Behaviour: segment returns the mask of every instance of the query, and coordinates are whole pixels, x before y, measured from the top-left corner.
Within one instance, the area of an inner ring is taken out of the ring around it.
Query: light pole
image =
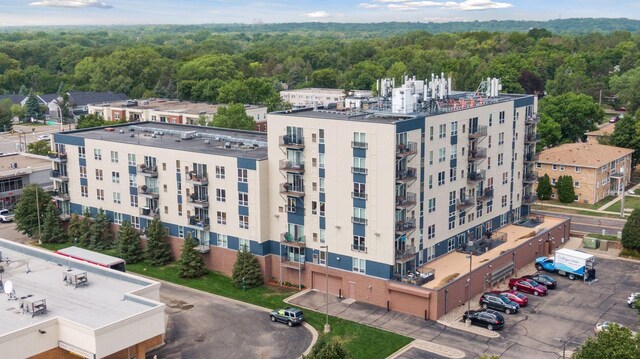
[[[325,255],[326,277],[326,321],[324,327],[324,333],[329,333],[331,329],[330,327],[329,320],[329,278],[328,280],[329,276],[328,253],[328,245],[322,245],[324,246],[320,246],[320,248],[325,249]]]
[[[469,260],[469,275],[467,280],[468,284],[467,293],[467,312],[469,315],[470,311],[470,304],[471,284],[472,264],[472,256],[473,248],[471,248],[471,250],[467,256]],[[469,318],[465,321],[466,326],[470,326],[471,322],[470,318]]]
[[[40,189],[39,185],[35,185],[36,195],[36,207],[37,211],[38,229],[38,242],[41,246],[42,243],[41,236],[41,224],[40,217],[39,198],[38,193]]]
[[[624,211],[625,207],[624,205],[625,195],[624,176],[624,168],[623,166],[620,170],[621,176],[619,182],[619,186],[622,193],[621,202],[621,208],[620,217],[624,219]]]

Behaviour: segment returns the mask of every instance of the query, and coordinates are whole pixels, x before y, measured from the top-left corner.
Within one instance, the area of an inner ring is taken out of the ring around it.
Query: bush
[[[322,335],[313,347],[309,355],[303,358],[308,359],[350,359],[353,357],[346,350],[340,341],[330,339],[327,335]]]
[[[633,250],[637,251],[640,250],[640,208],[635,208],[631,214],[628,218],[623,228],[622,232],[621,243],[624,248],[629,250]]]
[[[262,285],[264,282],[258,259],[249,251],[246,248],[238,252],[237,258],[232,271],[232,281],[235,286],[240,288],[244,286],[248,288],[256,287]]]

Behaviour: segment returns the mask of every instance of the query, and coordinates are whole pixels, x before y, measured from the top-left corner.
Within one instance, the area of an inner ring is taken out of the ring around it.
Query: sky
[[[636,0],[442,0],[425,1],[405,0],[284,0],[265,1],[236,0],[0,0],[0,26],[71,25],[167,24],[240,23],[323,22],[353,22],[360,23],[393,21],[406,22],[432,22],[502,20],[543,20],[582,17],[624,17],[640,19],[640,1]]]

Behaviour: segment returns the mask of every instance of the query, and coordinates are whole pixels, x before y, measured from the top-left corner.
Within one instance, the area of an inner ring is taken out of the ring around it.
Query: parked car
[[[277,321],[285,323],[290,327],[300,324],[304,321],[304,317],[303,313],[300,309],[296,308],[286,308],[282,309],[275,310],[270,312],[270,318],[273,323]]]
[[[38,136],[38,140],[43,141],[49,141],[51,137],[49,134],[46,134]]]
[[[473,310],[465,312],[463,316],[463,320],[466,321],[467,319],[471,320],[472,324],[480,326],[485,327],[489,330],[497,330],[503,328],[505,323],[504,318],[500,313],[494,310],[488,309],[484,309],[482,310]]]
[[[528,275],[523,277],[524,278],[528,278],[533,280],[545,286],[549,289],[555,289],[557,286],[557,281],[553,278],[552,277],[545,274],[536,274],[532,275]]]
[[[517,313],[520,308],[518,304],[509,300],[509,299],[502,295],[489,292],[482,294],[479,300],[480,306],[485,309],[493,309],[505,312],[507,314],[513,314]]]
[[[513,290],[506,290],[504,291],[492,291],[492,293],[497,294],[499,294],[505,297],[511,301],[517,303],[522,309],[522,307],[526,307],[528,303],[528,298],[526,295]]]
[[[536,296],[542,296],[546,295],[548,291],[546,287],[532,279],[526,278],[511,278],[509,281],[509,287],[514,290],[518,290],[524,292],[533,294]]]
[[[14,214],[12,213],[7,209],[3,209],[1,210],[0,211],[0,222],[4,223],[13,221],[14,217]]]
[[[634,292],[636,293],[631,293],[627,300],[627,303],[630,308],[634,308],[634,303],[638,300],[640,300],[640,292]]]
[[[610,118],[609,123],[616,123],[618,121],[618,117],[616,116],[614,116]]]

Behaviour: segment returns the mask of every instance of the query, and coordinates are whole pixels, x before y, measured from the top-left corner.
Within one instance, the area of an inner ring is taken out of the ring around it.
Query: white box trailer
[[[536,268],[539,270],[543,270],[556,273],[567,276],[571,279],[575,279],[581,277],[590,280],[594,280],[595,272],[593,271],[595,264],[595,256],[590,254],[578,251],[563,248],[555,251],[554,255],[551,257],[540,257],[536,259]]]

